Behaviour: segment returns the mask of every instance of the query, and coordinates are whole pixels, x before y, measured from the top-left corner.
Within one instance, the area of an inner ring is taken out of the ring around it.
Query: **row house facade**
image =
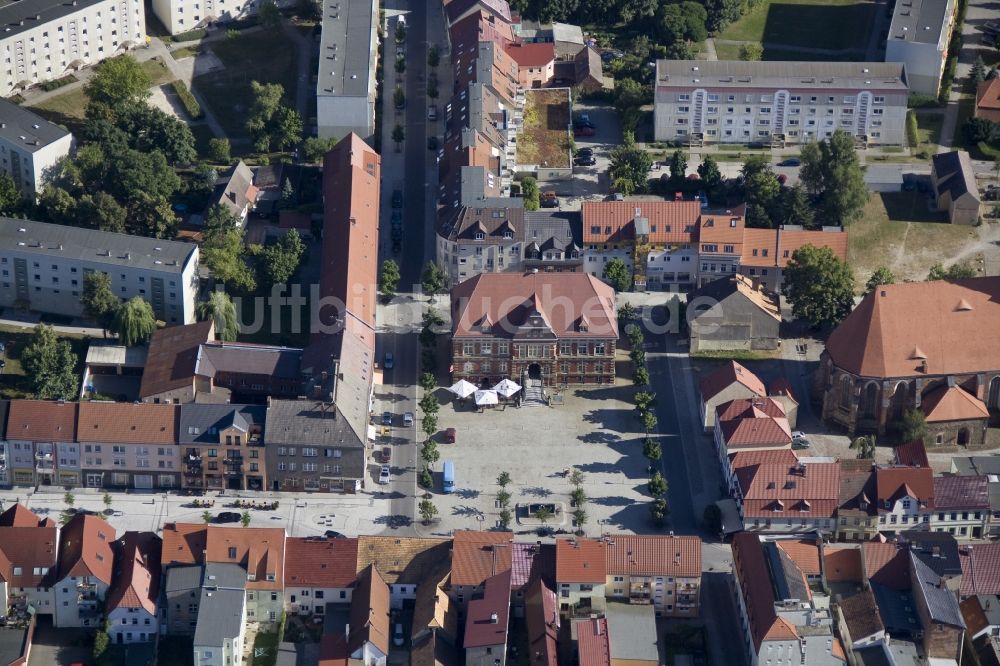
[[[20,504],[14,504],[0,515],[0,552],[6,560],[7,566],[0,578],[0,617],[24,617],[31,613],[53,614],[54,605],[53,585],[58,571],[58,542],[59,530],[55,521],[50,518],[41,518]]]
[[[523,274],[503,273],[479,275],[455,286],[452,291],[452,327],[453,377],[486,386],[508,376],[518,382],[537,381],[544,385],[561,384],[612,384],[615,376],[614,362],[618,331],[613,289],[592,276],[582,273],[557,273],[529,272]]]
[[[6,429],[9,477],[13,485],[80,485],[80,473],[76,427],[78,407],[77,403],[27,400],[13,400],[10,404]],[[63,446],[66,468],[58,475],[59,446]]]
[[[606,539],[607,566],[605,591],[608,597],[634,604],[653,605],[658,617],[694,618],[700,616],[701,562],[701,539],[695,536],[643,536],[613,535]]]
[[[78,439],[81,450],[82,486],[93,488],[176,489],[180,487],[181,464],[177,442],[178,405],[140,404],[101,402],[80,402],[78,426]]]
[[[179,407],[178,445],[181,457],[182,487],[186,489],[202,490],[243,489],[261,491],[267,488],[266,463],[263,435],[266,407],[258,405],[232,405],[190,404]]]
[[[53,584],[54,595],[53,624],[57,627],[100,627],[105,603],[112,581],[114,569],[114,544],[116,537],[115,529],[103,519],[95,515],[77,514],[60,531],[58,571]]]

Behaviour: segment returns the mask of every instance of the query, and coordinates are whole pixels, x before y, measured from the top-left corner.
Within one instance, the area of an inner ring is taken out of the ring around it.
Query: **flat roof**
[[[0,99],[0,137],[22,150],[33,153],[71,134],[68,131],[34,113],[26,108],[18,106],[4,99]],[[0,15],[5,10],[0,7]]]
[[[888,40],[892,40],[934,44],[939,42],[947,17],[947,11],[951,0],[900,0],[895,5]]]
[[[375,14],[374,0],[323,0],[321,4],[323,14],[321,32],[319,70],[317,76],[317,95],[324,96],[366,97],[370,94],[369,83],[373,76],[370,65],[371,52],[375,45],[372,41],[373,22]]]
[[[908,90],[903,63],[858,62],[750,61],[661,60],[656,62],[656,86],[719,89],[775,88],[802,89],[892,89],[904,92]]]
[[[95,342],[89,346],[86,357],[86,365],[120,365],[128,367],[145,367],[149,347],[145,346],[128,347],[117,345],[102,344]]]
[[[0,219],[0,251],[16,251],[45,256],[166,272],[181,273],[197,248],[195,244],[166,240],[5,217]]]
[[[81,11],[98,4],[104,0],[75,0],[71,3],[64,0],[32,0],[28,3],[21,0],[0,0],[0,23],[3,27],[4,32],[3,37],[7,38]]]

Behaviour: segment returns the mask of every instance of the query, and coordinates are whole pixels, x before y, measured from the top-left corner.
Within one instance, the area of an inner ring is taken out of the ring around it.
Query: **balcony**
[[[76,586],[77,590],[82,591],[90,591],[96,589],[96,583],[85,581],[79,581]]]
[[[36,472],[40,474],[50,475],[54,475],[55,471],[53,466],[51,462],[47,463],[40,463],[36,465]]]
[[[97,595],[96,590],[87,590],[89,591],[80,592],[77,596],[78,605],[83,606],[94,604],[96,605],[100,600]]]
[[[52,453],[45,453],[39,452],[35,454],[35,458],[37,462],[47,462],[51,463],[53,459]]]
[[[242,475],[243,471],[243,458],[228,458],[224,460],[224,473],[227,475]]]

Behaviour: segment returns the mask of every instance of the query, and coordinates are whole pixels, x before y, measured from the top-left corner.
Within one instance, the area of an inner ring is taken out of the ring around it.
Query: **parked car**
[[[391,471],[389,466],[381,466],[380,471],[378,482],[381,484],[388,484],[391,479]]]
[[[585,156],[589,156],[593,155],[593,149],[589,147],[584,147],[579,149],[578,149],[576,153],[577,157]]]
[[[434,104],[428,107],[428,120],[433,121],[437,120],[437,108]]]
[[[776,166],[789,167],[796,167],[801,165],[801,160],[797,158],[789,158],[779,162]]]
[[[334,530],[327,530],[324,534],[325,538],[341,539],[348,538],[341,533]]]
[[[621,193],[611,193],[604,198],[604,201],[624,201],[624,195]]]
[[[413,425],[414,421],[414,414],[411,412],[405,412],[403,416],[403,420],[404,426],[409,427]]]
[[[403,628],[401,623],[396,623],[394,628],[393,637],[393,644],[398,647],[400,647],[404,645],[405,640],[403,632]]]
[[[392,192],[391,207],[394,208],[401,208],[403,201],[403,194],[402,190],[396,189]]]
[[[384,369],[392,369],[394,365],[394,358],[392,352],[386,352],[384,355],[384,361],[383,365]]]
[[[452,444],[456,442],[456,438],[457,432],[455,428],[449,428],[445,430],[443,442]]]
[[[549,191],[542,194],[540,202],[540,206],[544,208],[554,208],[559,206],[560,202],[555,192]]]
[[[987,34],[996,35],[1000,35],[1000,22],[992,21],[984,23],[981,27],[981,30]]]
[[[381,462],[385,464],[391,463],[392,451],[392,446],[383,446],[380,451]]]
[[[810,443],[806,437],[805,433],[801,431],[792,431],[792,448],[803,449],[810,447]]]
[[[579,156],[574,160],[574,164],[580,166],[591,166],[596,165],[597,162],[595,157],[592,155],[582,155],[584,156]]]
[[[236,512],[222,512],[217,515],[213,520],[213,522],[218,523],[229,523],[240,522],[241,518],[241,514]]]
[[[595,132],[594,127],[583,126],[574,127],[574,136],[581,137],[589,137],[594,136]]]
[[[389,411],[384,411],[382,415],[382,425],[392,425],[392,413]]]
[[[427,146],[429,150],[434,151],[438,150],[439,142],[438,137],[434,136],[429,136]]]

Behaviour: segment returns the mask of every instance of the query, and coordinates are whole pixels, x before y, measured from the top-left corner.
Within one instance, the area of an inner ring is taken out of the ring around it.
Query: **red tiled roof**
[[[139,395],[142,399],[169,391],[193,386],[194,379],[200,345],[212,338],[215,324],[210,320],[193,324],[168,327],[154,331],[149,343],[149,349],[140,387]]]
[[[495,16],[487,11],[480,10],[472,13],[452,25],[449,29],[449,34],[454,51],[458,53],[470,51],[476,53],[480,41],[494,42],[503,46],[514,42],[514,36],[510,24],[499,20],[495,20]]]
[[[734,361],[730,361],[707,376],[700,382],[700,389],[702,400],[707,401],[734,383],[739,383],[755,394],[762,397],[766,396],[766,390],[764,384],[756,375],[740,364]]]
[[[990,505],[988,487],[988,476],[959,476],[941,476],[933,478],[934,506],[935,510],[976,510],[989,511]]]
[[[960,548],[960,560],[962,575],[960,594],[964,597],[975,595],[1000,595],[1000,543],[992,542],[964,546]]]
[[[510,606],[510,585],[511,573],[509,569],[485,580],[483,597],[471,600],[468,605],[468,611],[465,624],[464,645],[466,649],[490,646],[505,646],[507,642],[508,623]]]
[[[826,350],[835,366],[858,376],[882,378],[961,374],[1000,369],[1000,347],[993,332],[1000,329],[1000,277],[984,277],[954,281],[937,281],[884,285],[869,293],[828,338]],[[922,369],[926,360],[927,370]]]
[[[785,397],[797,404],[798,400],[794,396],[791,386],[787,379],[783,376],[778,376],[767,384],[767,394],[770,396],[780,396]]]
[[[319,650],[319,654],[317,666],[348,666],[350,660],[346,637],[340,633],[324,633],[320,639]]]
[[[51,576],[55,576],[57,565],[57,552],[56,547],[58,531],[54,522],[48,519],[41,519],[21,505],[15,504],[0,517],[0,565],[0,579],[9,583],[11,587],[32,588],[40,586],[51,570]],[[22,573],[15,575],[13,567],[18,567]],[[44,570],[45,573],[34,574],[36,568]]]
[[[514,542],[512,546],[512,588],[517,589],[526,585],[535,578],[540,578],[548,585],[555,585],[555,544],[518,543]]]
[[[365,645],[369,642],[385,655],[389,654],[389,630],[390,595],[388,586],[374,566],[370,565],[359,573],[357,585],[353,593],[349,614],[350,634],[347,638],[349,653],[353,654]]]
[[[634,220],[637,216],[648,220],[650,229],[649,241],[654,244],[691,244],[697,238],[698,222],[701,213],[699,201],[585,201],[581,209],[584,243],[589,244],[617,243],[634,240],[635,236]]]
[[[29,400],[11,400],[6,431],[8,440],[18,440],[60,442],[76,442],[76,428],[78,403],[55,401]]]
[[[717,409],[717,422],[722,432],[723,440],[728,448],[747,447],[782,447],[791,445],[791,430],[782,405],[770,397],[762,399],[739,399],[722,404]]]
[[[515,43],[517,44],[506,44],[506,51],[518,64],[520,68],[543,67],[555,61],[555,51],[553,43]]]
[[[780,539],[775,542],[779,548],[785,552],[788,556],[806,576],[819,576],[821,571],[820,563],[819,548],[815,541],[804,539]]]
[[[929,423],[966,420],[989,419],[989,412],[984,403],[958,386],[947,387],[942,386],[924,395],[920,407]]]
[[[701,577],[701,539],[696,536],[637,536],[616,534],[606,536],[607,575],[661,576],[682,577]]]
[[[206,529],[205,562],[237,564],[255,576],[255,580],[248,580],[247,588],[253,590],[283,590],[284,575],[283,570],[285,531],[283,528],[235,527],[221,527],[211,526]]]
[[[916,467],[930,467],[929,462],[924,444],[922,440],[918,439],[898,445],[895,450],[895,456],[897,464]]]
[[[990,626],[990,623],[983,609],[977,596],[973,596],[966,599],[959,604],[963,619],[966,624],[966,629],[970,638],[976,637],[976,635]]]
[[[864,573],[872,583],[877,583],[896,590],[906,590],[910,588],[908,561],[908,549],[899,549],[895,543],[887,543],[876,541],[869,541],[861,545],[864,563]]]
[[[864,590],[858,593],[842,599],[839,604],[840,610],[843,615],[852,641],[861,641],[885,630],[874,595],[871,590]]]
[[[610,647],[606,618],[601,617],[574,621],[577,634],[579,659],[579,666],[611,666]]]
[[[453,546],[451,583],[455,585],[479,586],[496,574],[512,569],[512,537],[510,532],[489,532],[459,531],[454,533]]]
[[[755,465],[736,469],[735,474],[741,490],[745,515],[755,517],[780,514],[807,517],[829,517],[834,515],[838,504],[840,467],[837,463],[802,463],[797,466],[774,464]]]
[[[930,509],[935,507],[933,472],[930,468],[902,467],[878,467],[876,471],[876,493],[879,512],[886,512],[886,502],[893,502],[904,494],[911,494]]]
[[[558,599],[555,593],[544,584],[540,579],[536,579],[529,587],[525,596],[525,621],[528,633],[530,666],[558,666],[558,643],[560,620]]]
[[[751,418],[763,416],[776,417],[785,417],[786,415],[783,405],[770,397],[753,399],[743,398],[733,400],[720,404],[716,409],[717,418],[719,422],[734,420],[742,418]]]
[[[977,114],[981,110],[991,111],[995,112],[1000,111],[1000,79],[995,78],[981,83],[977,86],[976,103],[975,107]]]
[[[739,450],[728,455],[731,468],[734,469],[741,467],[750,467],[756,465],[773,464],[777,464],[789,466],[795,466],[798,462],[798,458],[792,449],[767,449],[765,450]]]
[[[708,243],[717,245],[716,251],[711,253],[735,256],[741,256],[745,227],[743,214],[744,210],[742,208],[727,215],[701,215],[699,227],[699,243],[703,246]],[[726,252],[726,246],[733,246],[733,252]]]
[[[862,584],[864,580],[862,553],[861,549],[857,547],[826,546],[823,553],[824,561],[824,571],[827,582],[841,582]]]
[[[45,520],[33,513],[30,509],[19,503],[15,503],[0,515],[0,527],[38,527],[43,525]]]
[[[107,602],[107,609],[125,608],[132,609],[143,609],[155,617],[161,572],[160,561],[162,542],[158,536],[151,532],[126,532],[121,541],[113,583],[108,591]]]
[[[759,652],[761,644],[767,640],[795,640],[799,637],[793,625],[778,617],[774,609],[775,600],[770,576],[759,537],[754,533],[742,532],[735,535],[732,542],[734,576],[742,591],[744,601],[746,605],[751,637],[754,643],[755,651]]]
[[[797,250],[806,245],[830,248],[835,256],[845,262],[847,257],[848,233],[840,231],[835,232],[776,229],[760,229],[750,228],[745,230],[742,249],[741,266],[768,268],[784,268]]]
[[[110,586],[114,565],[114,553],[112,545],[116,539],[115,529],[103,519],[97,516],[86,514],[77,514],[62,528],[59,538],[59,554],[58,581],[70,577],[91,576]]]
[[[558,584],[567,583],[586,583],[601,584],[605,583],[607,570],[606,547],[604,540],[580,538],[582,539],[556,539],[556,580]]]
[[[90,401],[79,403],[78,442],[96,442],[158,444],[177,444],[177,422],[179,414],[179,406],[171,404],[97,402]]]
[[[163,567],[175,564],[204,564],[204,553],[206,545],[208,527],[204,525],[191,523],[165,523],[162,532],[162,544],[161,563]]]
[[[349,588],[356,582],[358,539],[331,539],[290,537],[285,540],[284,583],[286,587]]]

